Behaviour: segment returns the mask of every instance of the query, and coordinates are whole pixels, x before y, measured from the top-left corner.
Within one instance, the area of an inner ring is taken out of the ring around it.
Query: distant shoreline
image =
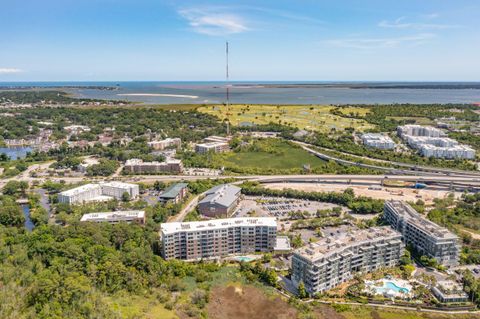
[[[169,94],[164,94],[144,93],[125,93],[123,94],[117,94],[117,96],[129,96],[148,97],[166,97],[185,98],[196,99],[200,97],[193,95],[189,95]]]

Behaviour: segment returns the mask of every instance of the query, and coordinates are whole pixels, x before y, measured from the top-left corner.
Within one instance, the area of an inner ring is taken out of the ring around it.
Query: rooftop
[[[260,217],[254,218],[246,217],[244,218],[237,218],[217,219],[206,221],[182,222],[165,223],[161,224],[160,228],[161,228],[160,232],[165,235],[171,234],[179,232],[191,232],[204,230],[208,230],[221,229],[235,227],[246,227],[259,226],[277,227],[276,219],[273,217]]]
[[[232,185],[227,184],[223,184],[214,187],[207,191],[205,197],[198,204],[212,204],[216,203],[222,206],[228,207],[238,199],[238,195],[242,188]]]
[[[109,182],[105,182],[99,184],[102,186],[106,186],[108,187],[121,188],[128,189],[134,187],[138,187],[138,185],[130,183],[126,183],[117,181],[113,181]]]
[[[188,187],[188,184],[186,183],[178,183],[174,184],[165,189],[164,192],[160,195],[160,199],[161,198],[169,199],[174,198],[178,195],[181,190]]]
[[[135,165],[154,166],[163,165],[176,164],[180,164],[182,160],[178,159],[173,159],[169,158],[162,162],[155,161],[149,162],[145,162],[141,159],[130,159],[125,162],[125,165]]]
[[[98,184],[86,184],[72,189],[61,192],[60,194],[66,196],[71,196],[88,191],[98,189],[100,189],[100,185]]]
[[[447,229],[440,226],[428,220],[420,214],[408,204],[402,201],[394,200],[390,200],[385,203],[385,205],[389,205],[393,207],[399,216],[420,228],[430,235],[438,239],[458,239],[458,237]]]
[[[375,228],[363,229],[358,229],[346,232],[338,233],[333,236],[322,238],[318,241],[296,250],[295,253],[313,262],[323,258],[327,258],[336,254],[349,253],[348,251],[344,251],[354,246],[363,245],[370,245],[374,246],[377,242],[385,240],[396,240],[401,241],[401,234],[389,227],[373,227]]]
[[[144,211],[116,211],[114,212],[103,212],[84,214],[81,219],[81,221],[127,221],[135,219],[142,219],[146,216]]]

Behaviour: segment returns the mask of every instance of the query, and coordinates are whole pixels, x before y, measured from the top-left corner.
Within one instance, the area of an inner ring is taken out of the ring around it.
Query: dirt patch
[[[291,183],[287,184],[281,183],[271,183],[263,186],[267,188],[280,190],[287,188],[310,192],[329,192],[327,191],[341,192],[348,188],[352,188],[357,196],[368,196],[376,199],[389,200],[417,201],[418,199],[422,199],[427,205],[432,204],[434,198],[443,198],[447,196],[449,192],[444,190],[439,190],[432,188],[418,190],[411,188],[380,187],[380,189],[369,189],[369,186],[363,185],[338,184],[304,183]],[[462,194],[457,192],[455,197],[458,197]]]
[[[315,318],[320,319],[344,319],[346,318],[342,315],[336,312],[332,307],[325,305],[316,305],[314,309],[314,314]]]
[[[270,299],[259,289],[249,286],[245,286],[241,288],[230,286],[227,287],[220,287],[214,288],[211,292],[209,304],[207,306],[208,318],[217,319],[235,319],[266,318],[291,319],[297,317],[298,311],[281,298]]]

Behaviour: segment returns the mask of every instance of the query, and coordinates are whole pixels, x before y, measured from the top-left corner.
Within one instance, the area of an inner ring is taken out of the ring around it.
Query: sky
[[[226,1],[122,0],[0,0],[0,81],[208,81],[223,80],[225,76],[225,40],[230,43],[230,79],[236,81],[480,81],[480,1],[476,0],[262,0]]]

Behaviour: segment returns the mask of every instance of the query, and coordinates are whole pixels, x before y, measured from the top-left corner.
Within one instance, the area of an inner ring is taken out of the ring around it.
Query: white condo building
[[[141,224],[145,224],[145,211],[125,211],[103,212],[89,213],[83,215],[80,221],[85,222],[107,222],[113,224],[121,222],[125,222],[129,223],[134,222]]]
[[[139,196],[139,185],[113,181],[115,182],[110,182],[94,184],[88,184],[59,193],[58,200],[60,203],[75,204],[94,201],[105,201],[113,198],[122,199],[123,194],[127,193],[131,200]]]
[[[454,159],[474,159],[476,153],[474,149],[466,145],[459,144],[456,140],[446,137],[442,131],[436,128],[428,126],[412,125],[406,125],[397,127],[398,134],[411,148],[418,149],[421,155],[427,157]]]
[[[367,146],[382,149],[391,149],[395,148],[396,144],[394,142],[388,135],[375,133],[366,133],[361,136],[361,137],[363,144]]]
[[[162,223],[160,231],[160,238],[162,245],[162,256],[166,259],[198,260],[216,258],[233,254],[241,254],[259,252],[268,252],[273,251],[276,245],[277,229],[276,219],[271,217],[261,217],[257,218],[240,218],[218,219],[206,221],[184,222]]]
[[[441,137],[445,135],[442,130],[439,129],[431,126],[411,125],[405,125],[403,126],[398,126],[397,129],[397,134],[402,138],[407,135],[410,136],[415,136],[436,137]]]
[[[166,138],[166,139],[158,141],[152,141],[147,143],[149,147],[153,148],[155,150],[163,150],[167,148],[173,147],[177,148],[181,146],[181,139],[179,138]]]
[[[404,247],[401,238],[401,234],[389,227],[378,227],[362,230],[358,230],[348,233],[343,233],[329,237],[322,238],[318,242],[312,243],[305,247],[295,250],[292,259],[292,281],[297,286],[303,281],[306,291],[311,295],[329,290],[344,282],[352,279],[355,273],[366,273],[384,267],[392,267],[398,264],[400,258],[403,254]]]
[[[416,251],[431,258],[435,258],[439,264],[446,266],[455,266],[459,264],[460,246],[458,236],[446,229],[428,220],[420,214],[408,204],[404,202],[396,200],[385,201],[384,212],[384,217],[393,228],[401,233],[404,242],[413,246]]]

